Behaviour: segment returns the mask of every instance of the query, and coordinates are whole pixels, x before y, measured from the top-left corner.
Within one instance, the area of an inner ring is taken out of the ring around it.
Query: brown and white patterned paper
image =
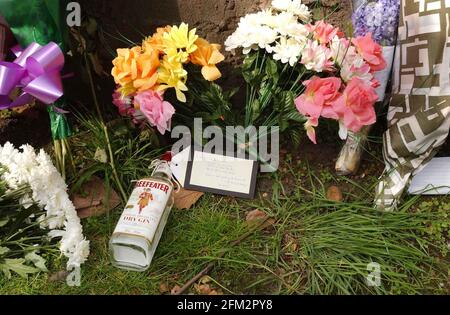
[[[450,123],[450,0],[431,1],[427,0],[401,0],[398,44],[394,61],[393,86],[393,94],[388,113],[388,129],[384,135],[384,146],[383,151],[386,167],[382,180],[377,190],[376,205],[387,210],[393,210],[413,175],[422,169],[432,158],[448,136]]]

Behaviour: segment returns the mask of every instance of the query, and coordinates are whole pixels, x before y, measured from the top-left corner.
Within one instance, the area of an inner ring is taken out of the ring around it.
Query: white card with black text
[[[254,198],[256,186],[256,180],[258,167],[258,163],[253,160],[238,158],[194,150],[191,153],[191,158],[187,165],[187,169],[184,186],[187,189],[218,194],[250,199]]]

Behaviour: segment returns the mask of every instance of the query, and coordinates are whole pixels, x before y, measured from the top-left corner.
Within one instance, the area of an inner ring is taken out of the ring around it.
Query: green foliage
[[[199,117],[203,119],[203,123],[209,125],[215,125],[223,127],[234,122],[234,117],[231,108],[231,97],[236,94],[238,88],[225,91],[217,84],[213,82],[208,82],[194,77],[188,84],[190,98],[188,106],[185,104],[179,104],[177,112],[175,115],[175,121],[191,127],[193,126],[193,118]]]
[[[25,277],[29,274],[35,273],[39,271],[39,269],[28,266],[24,264],[27,261],[24,259],[11,259],[5,258],[1,264],[0,262],[0,271],[2,271],[7,278],[11,278],[11,271],[13,271],[20,275],[20,276]]]
[[[173,210],[150,269],[145,273],[126,272],[115,268],[109,263],[107,243],[121,211],[115,211],[107,216],[87,219],[84,223],[85,234],[92,242],[92,254],[84,267],[81,287],[69,287],[64,283],[49,283],[45,275],[34,276],[29,281],[17,277],[12,280],[0,279],[0,293],[101,294],[160,294],[160,285],[165,284],[170,289],[176,285],[183,285],[210,262],[215,262],[215,267],[209,275],[226,294],[386,294],[449,293],[450,288],[446,287],[449,266],[448,253],[442,251],[448,243],[448,198],[424,200],[419,197],[406,198],[398,212],[387,213],[376,211],[372,206],[372,193],[377,178],[368,176],[357,182],[332,176],[331,171],[320,167],[309,168],[304,161],[290,156],[277,173],[259,181],[269,180],[271,193],[254,200],[248,201],[206,194],[191,210]],[[272,227],[254,234],[236,246],[229,245],[249,230],[245,214],[257,208],[276,220]],[[366,284],[367,266],[372,261],[381,265],[381,287],[371,287]],[[344,192],[344,202],[334,202],[326,199],[326,187],[337,182]],[[287,185],[287,178],[293,184]]]
[[[149,167],[153,159],[157,158],[164,150],[164,148],[159,148],[159,141],[156,134],[152,128],[148,128],[141,131],[132,126],[131,120],[121,118],[112,122],[108,126],[108,132],[110,132],[110,145],[115,161],[115,166],[118,176],[121,185],[127,188],[127,194],[131,192],[133,181],[150,175]],[[79,170],[76,178],[73,178],[71,183],[72,191],[76,191],[88,180],[95,175],[105,180],[107,187],[111,187],[118,191],[119,187],[117,181],[113,175],[113,169],[109,162],[108,147],[108,142],[101,122],[97,117],[78,114],[78,120],[80,124],[77,136],[71,137],[72,145],[76,157],[75,162]]]
[[[432,213],[437,213],[442,219],[428,222],[427,226],[425,230],[422,234],[431,240],[438,246],[437,250],[439,250],[440,254],[444,257],[448,255],[450,249],[448,241],[450,238],[450,204],[448,200],[432,199],[428,201],[423,201],[416,209],[416,213],[423,213],[427,214]],[[427,245],[423,245],[427,247]]]
[[[22,187],[15,190],[9,191],[5,183],[0,180],[0,278],[3,276],[10,278],[13,271],[23,277],[41,271],[47,271],[45,264],[45,260],[38,252],[48,253],[56,249],[55,242],[51,243],[45,235],[46,231],[40,228],[40,223],[36,219],[44,213],[38,206],[32,205],[27,208],[21,206],[20,201],[22,197],[29,193],[29,187]]]
[[[298,144],[304,132],[303,124],[306,120],[297,110],[294,103],[295,98],[300,94],[303,88],[301,82],[309,75],[301,64],[297,64],[292,67],[288,64],[283,65],[261,50],[250,52],[244,59],[243,64],[241,69],[242,75],[247,84],[247,89],[244,126],[266,126],[268,127],[279,126],[282,133],[285,133],[294,139],[294,144]]]

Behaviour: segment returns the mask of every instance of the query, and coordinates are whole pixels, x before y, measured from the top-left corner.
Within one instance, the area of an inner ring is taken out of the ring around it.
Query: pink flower
[[[170,125],[171,119],[175,111],[174,107],[168,102],[163,100],[162,96],[158,93],[152,90],[148,90],[137,94],[134,99],[137,106],[139,106],[139,110],[144,114],[149,121],[152,126],[156,126],[158,130],[161,134],[164,134],[166,130],[170,130]]]
[[[113,94],[113,104],[118,108],[120,116],[128,117],[132,118],[132,122],[136,125],[140,125],[147,119],[140,110],[134,108],[133,101],[133,94],[127,96],[123,96],[117,89]]]
[[[305,124],[304,126],[307,133],[308,138],[315,144],[317,144],[316,137],[315,127],[319,126],[318,125],[318,119],[316,118],[310,118]]]
[[[378,80],[375,78],[374,77],[371,81],[371,86],[376,89],[377,88],[381,85],[379,81],[380,80]]]
[[[357,77],[365,82],[366,84],[371,85],[373,79],[373,75],[371,71],[370,65],[361,58],[361,56],[357,56],[354,58],[346,58],[343,63],[341,68],[340,75],[344,82],[349,82],[352,78]]]
[[[331,60],[332,56],[332,51],[324,45],[319,45],[317,41],[308,40],[306,45],[302,52],[302,56],[301,63],[305,65],[306,69],[310,70],[314,70],[315,72],[332,71],[334,70],[334,64]]]
[[[309,80],[302,83],[307,87],[303,94],[298,97],[295,102],[297,108],[300,113],[311,118],[318,118],[321,116],[325,118],[338,119],[340,118],[336,113],[333,107],[333,103],[340,94],[339,90],[341,86],[341,81],[338,77],[321,78],[314,76]]]
[[[308,30],[313,33],[313,35],[314,39],[318,40],[321,44],[327,44],[337,35],[342,35],[339,31],[339,29],[334,27],[330,24],[327,23],[322,20],[319,20],[321,21],[317,21],[314,25],[308,24],[310,25],[307,25]]]
[[[372,87],[359,78],[355,77],[349,82],[342,95],[334,102],[334,108],[339,115],[345,127],[354,132],[360,131],[363,126],[370,125],[376,122],[376,116],[374,108],[374,104],[378,99],[378,97],[373,87]]]
[[[332,52],[332,58],[338,65],[342,64],[345,58],[352,58],[352,55],[356,55],[355,47],[351,46],[350,47],[350,42],[348,39],[344,38],[340,38],[336,35],[332,40],[329,46]]]
[[[372,40],[372,35],[369,31],[365,36],[359,37],[352,39],[352,43],[356,48],[357,52],[363,57],[365,61],[369,64],[372,71],[378,71],[383,70],[386,66],[386,62],[383,56],[382,52],[382,47],[377,43]]]
[[[132,109],[132,97],[130,96],[122,96],[122,94],[117,90],[112,94],[113,100],[113,104],[118,108],[120,115],[124,116],[128,116],[129,114],[129,110]]]

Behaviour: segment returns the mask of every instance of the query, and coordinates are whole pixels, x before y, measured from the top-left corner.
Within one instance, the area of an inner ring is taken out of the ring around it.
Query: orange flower
[[[142,47],[145,53],[155,49],[159,51],[160,54],[162,54],[165,47],[163,41],[163,34],[166,33],[170,32],[171,28],[171,26],[165,26],[167,27],[163,27],[157,28],[157,30],[151,37],[147,37],[143,42]]]
[[[195,45],[199,48],[191,54],[190,57],[191,63],[202,66],[202,70],[201,71],[204,78],[209,81],[214,81],[220,78],[221,74],[216,65],[224,60],[226,58],[219,51],[221,46],[217,44],[211,44],[207,41],[201,38],[196,40]]]
[[[137,46],[130,49],[117,49],[117,57],[113,61],[114,66],[111,73],[115,80],[115,82],[123,87],[131,84],[134,79],[137,75],[137,66],[136,61],[137,57],[141,54],[141,47]]]
[[[139,56],[136,63],[137,67],[137,75],[133,83],[134,88],[139,92],[147,90],[155,86],[158,78],[158,74],[157,70],[160,65],[159,57],[159,53],[157,50],[153,50],[150,52],[145,52]]]
[[[151,88],[156,84],[158,77],[157,70],[160,64],[159,59],[159,53],[157,50],[153,50],[143,53],[141,47],[137,46],[130,49],[117,49],[118,57],[113,60],[113,64],[114,66],[111,72],[114,78],[116,83],[120,85],[122,94],[128,95],[134,92],[147,90]]]

